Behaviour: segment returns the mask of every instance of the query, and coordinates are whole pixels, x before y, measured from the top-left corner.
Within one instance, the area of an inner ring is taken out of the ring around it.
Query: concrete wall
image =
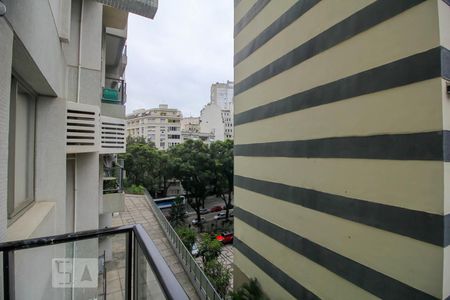
[[[200,117],[201,122],[200,123],[200,132],[207,133],[214,133],[215,140],[225,140],[225,125],[223,120],[221,108],[217,104],[209,103],[201,110]]]
[[[68,66],[66,75],[68,87],[67,88],[67,100],[70,101],[99,106],[101,105],[102,60],[102,14],[103,6],[92,0],[73,0],[71,10],[70,43],[62,43]],[[82,16],[82,23],[81,29],[82,31],[81,38],[81,60],[79,60],[80,32],[80,22]],[[78,66],[80,66],[80,94],[78,97]],[[83,5],[83,12],[81,15],[81,8]]]
[[[250,277],[257,277],[266,293],[273,299],[307,298],[314,299],[436,298],[445,299],[450,295],[449,246],[449,197],[447,143],[448,98],[443,77],[448,76],[450,7],[443,1],[293,1],[241,0],[235,8],[235,206],[235,245],[236,287]]]
[[[75,231],[98,229],[99,215],[99,164],[98,153],[84,153],[82,154],[77,154],[77,176],[76,180],[77,184],[77,193],[75,209],[75,218],[76,216],[75,225],[76,223]]]
[[[55,223],[54,234],[58,234],[65,233],[66,189],[66,178],[65,127],[60,125],[66,122],[65,116],[66,104],[64,100],[59,98],[39,97],[37,104],[36,127],[36,139],[35,182],[35,201],[55,202]]]
[[[10,106],[9,101],[10,97],[11,79],[12,54],[13,40],[13,35],[12,31],[4,19],[0,19],[0,34],[2,41],[0,45],[0,242],[5,240],[6,236],[7,220],[7,176],[8,164],[9,114]]]
[[[7,7],[7,13],[6,18],[14,29],[16,36],[23,44],[30,57],[32,57],[34,63],[46,81],[51,90],[48,91],[40,87],[35,87],[36,91],[46,95],[63,95],[65,86],[65,69],[66,65],[50,5],[48,1],[36,1],[24,0],[18,1],[12,0],[5,0],[4,3]],[[24,71],[21,75],[25,80],[28,74]],[[49,64],[47,58],[52,57],[53,63]]]

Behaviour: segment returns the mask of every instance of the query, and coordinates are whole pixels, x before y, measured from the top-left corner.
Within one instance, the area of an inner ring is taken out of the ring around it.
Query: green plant
[[[185,226],[183,226],[175,229],[176,232],[180,238],[183,243],[189,251],[193,248],[192,247],[196,240],[196,232],[192,229]]]
[[[177,196],[170,210],[170,220],[172,227],[177,228],[175,227],[181,226],[185,224],[185,219],[187,218],[186,209],[185,205],[182,199],[178,196]]]
[[[265,295],[264,294],[256,278],[252,278],[249,282],[244,284],[235,291],[230,293],[230,296],[232,300],[269,300],[269,298]]]
[[[137,185],[133,184],[132,185],[126,188],[126,193],[131,194],[136,194],[140,195],[144,194],[144,192],[145,188],[141,185]]]
[[[221,249],[222,245],[218,240],[216,240],[214,236],[210,236],[209,234],[203,234],[202,237],[199,248],[199,251],[201,255],[203,263],[205,264],[210,261],[215,260],[220,254]]]
[[[214,259],[205,263],[203,268],[205,274],[214,286],[217,292],[223,297],[227,294],[227,290],[230,283],[231,276],[231,272],[225,267],[216,259]]]

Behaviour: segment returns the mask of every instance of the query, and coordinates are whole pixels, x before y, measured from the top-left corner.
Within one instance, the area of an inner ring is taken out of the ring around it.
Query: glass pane
[[[136,258],[136,266],[137,270],[136,274],[137,278],[136,286],[137,290],[137,299],[166,299],[163,291],[155,275],[147,261],[140,247],[137,245]]]
[[[105,238],[98,238],[15,251],[14,258],[14,274],[16,299],[40,299],[44,300],[61,299],[124,299],[125,287],[121,282],[121,278],[125,282],[125,256],[121,252],[125,252],[125,233]],[[114,270],[116,276],[113,276]]]
[[[126,294],[126,278],[127,274],[126,269],[126,233],[105,238],[100,239],[101,254],[103,254],[105,261],[105,266],[101,275],[103,279],[100,286],[102,295],[106,295],[106,299],[124,299]],[[100,299],[105,299],[101,297]]]
[[[28,201],[34,200],[34,165],[35,121],[35,99],[31,96],[19,88],[16,98],[15,133],[15,146],[14,151],[15,159],[14,176],[15,180],[14,193],[14,209],[20,209]]]

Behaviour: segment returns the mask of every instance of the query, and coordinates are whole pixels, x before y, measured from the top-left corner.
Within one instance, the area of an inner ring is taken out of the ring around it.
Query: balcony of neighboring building
[[[127,50],[126,46],[128,13],[129,12],[105,5],[103,13],[103,25],[104,29],[103,48],[103,71],[104,75],[101,99],[102,100],[101,111],[103,115],[118,118],[125,118],[126,87],[126,83],[123,76],[127,65]]]
[[[107,76],[109,77],[105,77],[105,82],[104,86],[102,90],[102,98],[101,111],[103,115],[112,117],[125,119],[126,88],[126,83],[124,79],[115,77],[111,77]]]
[[[118,163],[113,166],[109,168],[104,168],[103,185],[103,191],[101,208],[100,213],[111,213],[120,212],[124,211],[124,205],[125,197],[123,185],[124,171],[123,165]],[[121,163],[123,164],[123,160]]]

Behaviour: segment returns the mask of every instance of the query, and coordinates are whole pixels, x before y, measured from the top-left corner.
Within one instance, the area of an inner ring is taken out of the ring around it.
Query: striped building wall
[[[267,295],[274,299],[450,299],[450,98],[446,90],[450,74],[450,0],[344,0],[236,0],[235,5],[235,245],[235,284],[239,285],[248,278],[257,277]]]

